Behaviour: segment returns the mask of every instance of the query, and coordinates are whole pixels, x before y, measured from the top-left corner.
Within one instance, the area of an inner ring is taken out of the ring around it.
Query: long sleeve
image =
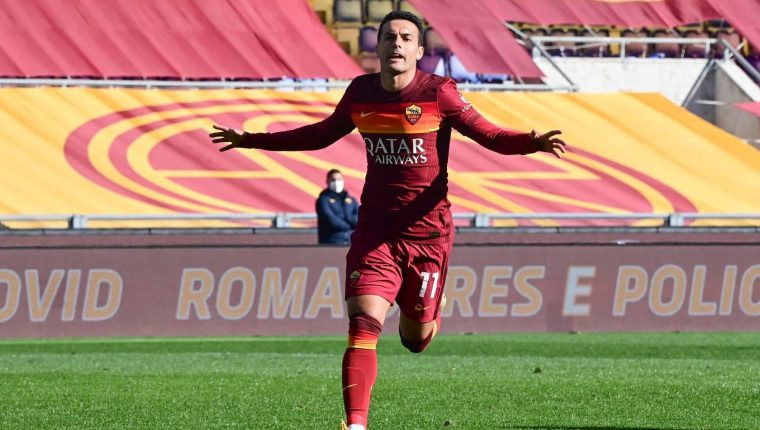
[[[272,133],[245,133],[241,147],[260,149],[275,151],[292,151],[317,150],[325,148],[352,131],[355,127],[350,112],[351,93],[353,86],[353,82],[346,90],[333,113],[323,120],[313,124],[290,130]]]
[[[330,228],[330,233],[335,233],[333,232],[351,230],[352,228],[345,220],[335,214],[330,207],[329,198],[324,196],[320,196],[317,201],[316,206],[319,222]]]
[[[448,120],[454,129],[488,149],[501,154],[527,154],[534,153],[538,149],[532,140],[529,133],[498,127],[482,117],[458,91],[454,82],[450,80],[439,88],[438,97],[439,110],[444,120]]]
[[[350,197],[351,201],[346,208],[347,216],[347,220],[350,225],[352,229],[355,228],[358,222],[358,205],[356,201],[353,197]]]

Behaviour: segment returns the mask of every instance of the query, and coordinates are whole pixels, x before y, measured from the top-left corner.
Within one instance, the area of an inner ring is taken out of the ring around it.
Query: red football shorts
[[[432,321],[437,317],[447,272],[448,260],[451,249],[451,242],[442,244],[423,244],[402,240],[388,240],[355,233],[352,236],[352,243],[346,258],[346,282],[345,295],[346,299],[357,295],[377,295],[383,297],[391,304],[395,302],[399,305],[400,311],[407,317],[420,323]]]

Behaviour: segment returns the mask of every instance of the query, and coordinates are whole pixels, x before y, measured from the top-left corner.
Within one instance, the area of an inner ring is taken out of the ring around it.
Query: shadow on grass
[[[528,430],[690,430],[686,429],[669,427],[636,427],[614,426],[508,426],[503,429]]]

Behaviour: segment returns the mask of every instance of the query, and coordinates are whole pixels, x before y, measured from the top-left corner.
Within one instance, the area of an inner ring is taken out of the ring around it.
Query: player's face
[[[381,63],[381,70],[387,73],[389,72],[395,75],[404,73],[411,69],[415,68],[417,61],[423,56],[423,49],[419,44],[419,30],[412,22],[405,20],[393,20],[386,23],[381,30],[381,35],[377,47],[378,56]]]

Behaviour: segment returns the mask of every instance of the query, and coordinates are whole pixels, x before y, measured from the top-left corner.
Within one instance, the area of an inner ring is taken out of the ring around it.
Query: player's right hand
[[[243,148],[243,145],[245,134],[242,130],[235,129],[217,125],[213,125],[213,128],[219,131],[209,133],[209,136],[214,144],[221,143],[229,143],[229,144],[219,149],[220,153],[234,148]]]
[[[563,133],[559,130],[554,130],[541,134],[535,130],[531,130],[530,136],[539,151],[551,153],[558,158],[561,158],[561,153],[566,153],[565,149],[566,143],[562,140],[553,136]]]

